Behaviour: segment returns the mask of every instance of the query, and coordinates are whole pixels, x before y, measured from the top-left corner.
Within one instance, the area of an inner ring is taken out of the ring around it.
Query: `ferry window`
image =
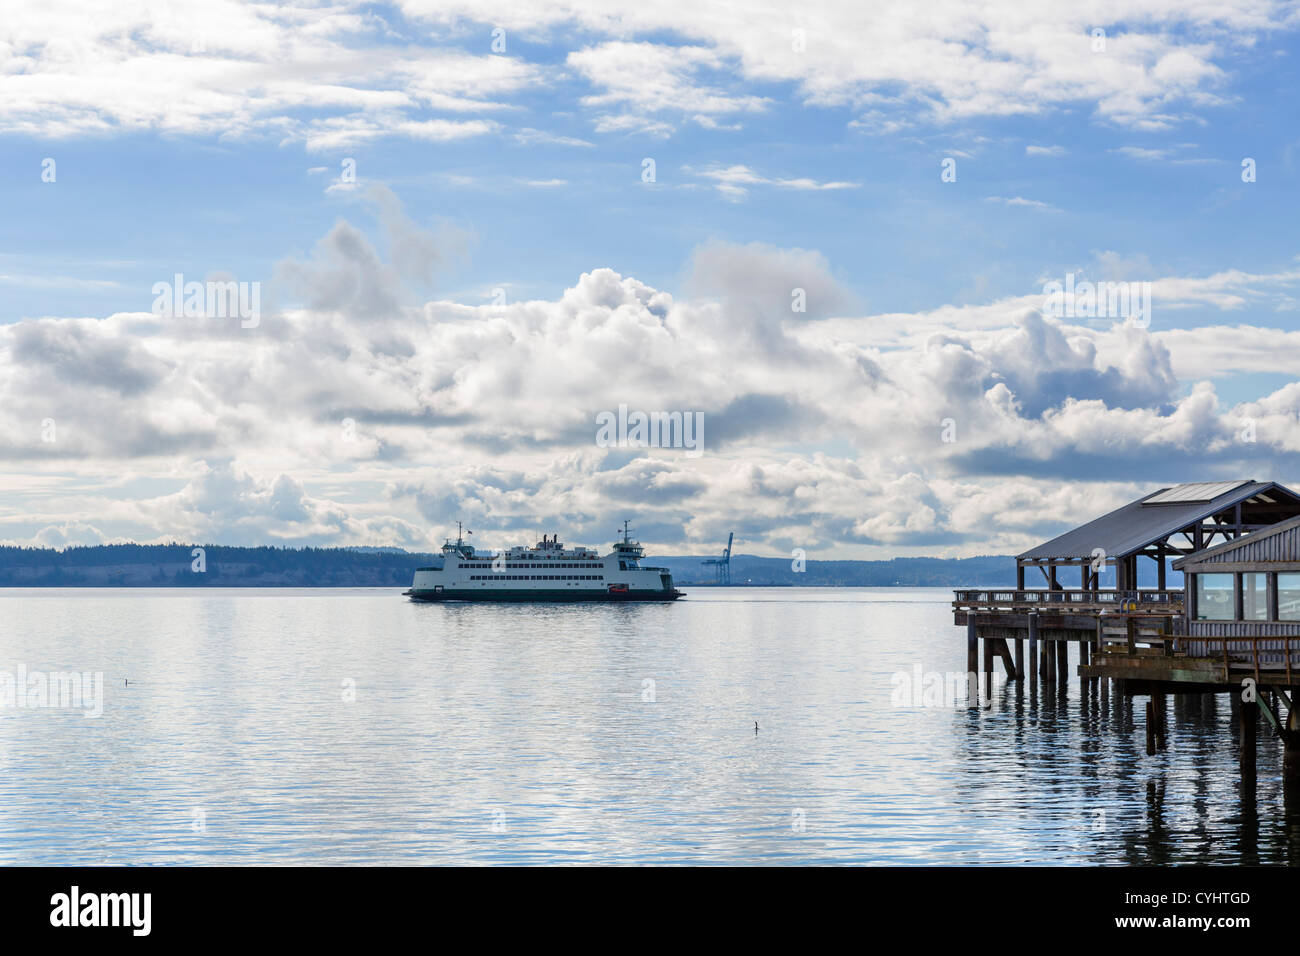
[[[1290,572],[1286,573],[1278,572],[1277,580],[1278,620],[1300,620],[1300,573]]]
[[[1235,619],[1234,597],[1233,593],[1234,585],[1233,575],[1227,573],[1195,574],[1196,582],[1197,620],[1231,620]]]
[[[1268,620],[1267,577],[1266,573],[1242,573],[1242,620]]]

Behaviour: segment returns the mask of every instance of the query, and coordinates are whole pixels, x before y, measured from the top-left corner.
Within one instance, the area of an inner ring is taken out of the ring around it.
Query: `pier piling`
[[[986,701],[991,699],[992,695],[995,640],[987,637],[984,640],[983,654],[984,696]]]
[[[978,633],[974,613],[967,617],[967,670],[969,689],[973,692],[977,687],[978,659]]]
[[[1028,634],[1030,669],[1030,680],[1031,686],[1036,686],[1039,674],[1039,650],[1038,615],[1036,611],[1028,614]]]
[[[1243,786],[1253,792],[1256,781],[1256,746],[1258,715],[1258,704],[1254,701],[1243,701],[1238,710],[1239,727],[1240,765]]]

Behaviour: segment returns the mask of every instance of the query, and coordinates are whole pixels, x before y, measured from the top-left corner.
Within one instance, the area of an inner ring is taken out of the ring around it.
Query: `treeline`
[[[215,586],[410,586],[413,568],[432,559],[433,554],[383,550],[338,548],[240,547],[170,543],[161,545],[126,544],[70,547],[63,550],[27,547],[0,546],[0,586],[179,586],[192,587]]]

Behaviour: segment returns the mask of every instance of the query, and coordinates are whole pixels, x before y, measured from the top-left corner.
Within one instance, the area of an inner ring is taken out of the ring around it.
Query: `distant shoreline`
[[[415,568],[438,560],[439,554],[388,548],[247,547],[172,543],[164,545],[122,544],[72,547],[63,549],[0,546],[0,588],[210,588],[214,587],[293,588],[410,587]],[[730,566],[733,587],[807,587],[830,588],[874,587],[1013,588],[1016,564],[1013,556],[981,556],[965,558],[900,557],[884,560],[818,560],[733,554]],[[712,556],[666,556],[651,554],[642,563],[668,569],[679,588],[718,587],[714,568],[703,563]],[[1156,587],[1155,568],[1139,567],[1139,587]],[[1180,588],[1182,575],[1174,574],[1167,585]]]
[[[319,548],[241,547],[171,543],[164,545],[125,544],[71,547],[61,551],[49,548],[0,547],[0,588],[71,587],[82,588],[254,587],[285,588],[409,587],[416,568],[436,561],[438,554],[387,548]],[[1008,555],[953,559],[924,557],[877,560],[800,560],[797,564],[790,557],[731,556],[732,587],[1000,587],[1014,579],[1015,560]],[[642,563],[669,569],[678,587],[717,587],[713,568],[703,564],[710,556],[664,556],[651,554]]]

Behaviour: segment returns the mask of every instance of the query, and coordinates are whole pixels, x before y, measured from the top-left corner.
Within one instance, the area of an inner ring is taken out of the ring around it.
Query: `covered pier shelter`
[[[1167,561],[1178,559],[1300,515],[1300,496],[1276,482],[1234,481],[1184,483],[1163,488],[1017,555],[1017,590],[1026,590],[1026,569],[1038,568],[1049,590],[1064,590],[1063,579],[1073,577],[1081,590],[1099,591],[1102,567],[1116,568],[1115,591],[1138,590],[1138,557],[1150,558],[1157,566],[1157,590],[1165,591]],[[1070,575],[1062,575],[1062,569],[1079,569]]]

